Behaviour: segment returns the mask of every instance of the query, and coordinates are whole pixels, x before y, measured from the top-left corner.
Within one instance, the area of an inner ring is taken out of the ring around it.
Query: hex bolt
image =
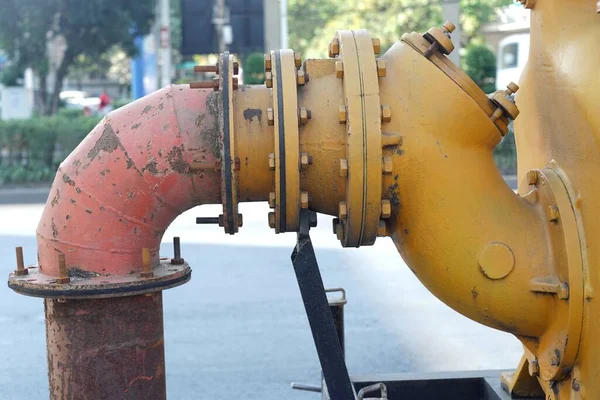
[[[329,45],[329,57],[331,58],[335,57],[339,55],[339,39],[337,38],[333,38]]]
[[[392,173],[393,169],[393,165],[392,158],[388,156],[382,158],[382,170],[383,174],[388,175],[390,175]]]
[[[347,110],[345,105],[340,105],[338,109],[338,113],[339,121],[340,124],[345,124],[347,121]]]
[[[270,192],[269,195],[269,207],[273,209],[277,208],[276,207],[276,193],[274,192]]]
[[[273,126],[274,124],[274,113],[272,108],[267,108],[267,118],[268,126]]]
[[[208,81],[203,81],[191,82],[189,85],[191,89],[214,89],[214,82],[215,81],[212,80]],[[218,90],[218,86],[217,84],[217,88]],[[217,81],[218,83],[218,78]]]
[[[554,223],[558,223],[559,217],[559,211],[558,207],[553,205],[548,207],[548,219],[549,221]]]
[[[308,110],[304,107],[301,107],[298,111],[298,115],[299,123],[300,125],[304,125],[307,123],[311,116],[310,110]]]
[[[340,176],[343,177],[347,177],[348,175],[348,160],[346,159],[340,159]]]
[[[309,168],[307,166],[312,165],[312,156],[311,156],[307,153],[303,152],[302,154],[301,152],[300,158],[301,170],[305,170]]]
[[[389,200],[385,199],[381,201],[381,218],[386,219],[390,218],[391,216],[391,204]]]
[[[504,92],[508,95],[507,96],[511,95],[519,90],[519,86],[515,83],[511,81],[507,86],[507,88]]]
[[[274,153],[270,153],[269,156],[269,167],[271,171],[274,171],[276,166],[275,161],[275,155]]]
[[[454,31],[456,27],[452,22],[448,21],[447,21],[443,24],[442,28],[445,32],[445,33],[449,34],[453,32]]]
[[[150,252],[148,248],[143,248],[142,251],[142,266],[143,268],[141,273],[141,277],[144,278],[150,278],[154,277],[154,274],[151,267],[151,261]]]
[[[24,267],[24,264],[23,251],[22,247],[17,247],[15,248],[16,252],[17,268],[14,272],[15,277],[16,276],[20,276],[27,275],[28,273],[28,269]]]
[[[539,364],[537,358],[532,359],[534,360],[529,361],[528,365],[528,369],[530,376],[535,377],[539,376]]]
[[[387,227],[385,221],[381,220],[380,219],[377,229],[377,237],[383,237],[387,236]]]
[[[219,80],[219,78],[213,78],[213,89],[214,91],[218,91],[220,87]]]
[[[561,283],[557,294],[557,297],[562,300],[567,300],[569,297],[569,288],[568,283],[564,282],[566,283]]]
[[[238,214],[237,217],[238,224],[238,228],[243,226],[243,216],[242,214]]]
[[[529,185],[535,185],[538,183],[539,177],[539,171],[537,170],[529,170],[527,174],[527,180]]]
[[[385,77],[387,73],[387,71],[386,62],[383,60],[377,60],[377,71],[378,77]]]
[[[181,265],[184,263],[184,259],[181,256],[180,241],[180,237],[174,237],[173,240],[174,257],[171,260],[171,264],[177,265]]]
[[[218,64],[214,64],[216,65],[199,65],[194,67],[194,72],[197,73],[217,73],[218,75]]]
[[[220,219],[216,217],[197,217],[196,220],[196,224],[220,224]]]
[[[391,111],[391,107],[388,105],[381,105],[381,112],[380,110],[381,116],[381,122],[384,123],[389,123],[391,120],[391,115],[392,117]]]
[[[273,86],[273,76],[271,71],[267,71],[265,74],[265,84],[267,88],[272,88]]]
[[[300,197],[301,208],[303,209],[307,209],[309,205],[309,196],[308,192],[304,191],[302,191]]]
[[[58,256],[58,263],[59,277],[55,279],[57,284],[66,284],[70,282],[70,277],[68,277],[67,271],[65,254],[63,253],[59,253]]]
[[[336,61],[335,64],[336,77],[340,79],[342,79],[344,75],[344,70],[343,61]]]
[[[269,72],[272,70],[272,66],[271,55],[270,53],[266,53],[264,56],[264,68],[265,72]]]
[[[307,81],[304,71],[301,69],[300,68],[297,72],[297,85],[299,86],[303,86],[305,85]]]
[[[347,217],[348,212],[347,211],[347,203],[345,202],[340,202],[339,205],[339,211],[338,215],[340,219],[341,220],[345,220]]]
[[[268,220],[269,226],[270,228],[275,229],[276,223],[276,217],[274,212],[269,212],[268,216]]]
[[[380,54],[381,50],[381,48],[380,39],[376,38],[371,38],[372,42],[373,50],[376,55]]]
[[[300,53],[296,52],[294,52],[294,61],[295,65],[297,68],[301,67],[302,63],[302,59]]]

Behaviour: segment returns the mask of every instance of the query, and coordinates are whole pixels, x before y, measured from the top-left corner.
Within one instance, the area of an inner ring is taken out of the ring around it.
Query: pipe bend
[[[508,187],[494,163],[492,151],[502,136],[481,106],[434,64],[405,44],[393,46],[385,56],[388,62],[387,80],[397,84],[381,86],[382,101],[391,104],[396,113],[386,129],[400,133],[403,139],[401,150],[384,148],[384,155],[392,157],[394,172],[384,179],[384,193],[392,205],[392,217],[388,224],[394,242],[407,264],[430,291],[455,310],[483,324],[522,336],[539,336],[547,327],[553,299],[532,293],[528,285],[531,278],[550,271],[553,260],[543,211],[525,201]]]
[[[220,203],[220,172],[214,169],[191,170],[191,162],[212,166],[220,159],[217,105],[217,94],[212,91],[189,89],[187,85],[172,85],[108,114],[66,159],[59,168],[37,230],[39,263],[42,273],[58,276],[57,252],[65,253],[68,266],[104,274],[125,274],[142,270],[141,248],[149,248],[156,263],[161,239],[167,227],[182,212],[198,204]]]

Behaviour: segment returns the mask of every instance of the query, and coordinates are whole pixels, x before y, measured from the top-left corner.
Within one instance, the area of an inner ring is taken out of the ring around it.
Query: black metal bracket
[[[302,209],[300,213],[300,223],[297,244],[291,257],[306,312],[326,384],[330,400],[351,400],[356,398],[353,387],[348,374],[341,345],[330,309],[315,253],[309,234],[309,230],[316,216],[306,209]]]

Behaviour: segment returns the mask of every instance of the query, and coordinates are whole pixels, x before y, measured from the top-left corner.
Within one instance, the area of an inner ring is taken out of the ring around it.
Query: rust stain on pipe
[[[101,121],[68,158],[60,166],[51,191],[55,194],[47,204],[37,230],[39,261],[42,273],[57,276],[56,252],[68,254],[68,266],[103,274],[125,274],[141,272],[141,247],[150,249],[153,265],[158,262],[158,248],[164,231],[179,214],[198,204],[220,203],[220,172],[215,170],[207,170],[202,174],[193,174],[189,166],[198,163],[215,165],[220,159],[216,104],[219,94],[209,90],[193,90],[183,85],[172,85],[111,113]]]
[[[166,399],[166,387],[163,326],[162,292],[153,294],[129,297],[87,300],[68,300],[64,302],[53,300],[45,300],[46,327],[50,394],[50,399]]]

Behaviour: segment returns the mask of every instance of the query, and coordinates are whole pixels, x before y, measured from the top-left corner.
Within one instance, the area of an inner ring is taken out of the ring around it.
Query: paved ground
[[[182,239],[182,253],[194,269],[192,281],[185,286],[167,291],[164,303],[168,393],[170,399],[318,399],[318,394],[291,391],[290,382],[318,383],[319,367],[290,260],[290,255],[295,239],[294,234],[274,235],[266,225],[267,205],[241,205],[245,225],[239,235],[226,237],[219,228],[194,225],[195,217],[217,215],[219,208],[206,206],[189,211],[175,221],[165,236],[163,254],[171,255],[171,237],[178,234]],[[425,289],[406,266],[389,240],[380,240],[373,248],[341,249],[330,232],[331,219],[320,215],[319,226],[312,234],[326,286],[342,286],[347,290],[349,302],[346,309],[346,335],[348,366],[352,374],[415,371],[429,371],[513,368],[519,360],[522,347],[512,336],[484,327],[461,316],[442,304]],[[47,399],[44,323],[42,300],[18,296],[5,287],[0,292],[0,399]],[[14,268],[14,246],[24,246],[26,263],[35,262],[34,231],[42,209],[42,204],[0,205],[0,265],[6,275]]]

